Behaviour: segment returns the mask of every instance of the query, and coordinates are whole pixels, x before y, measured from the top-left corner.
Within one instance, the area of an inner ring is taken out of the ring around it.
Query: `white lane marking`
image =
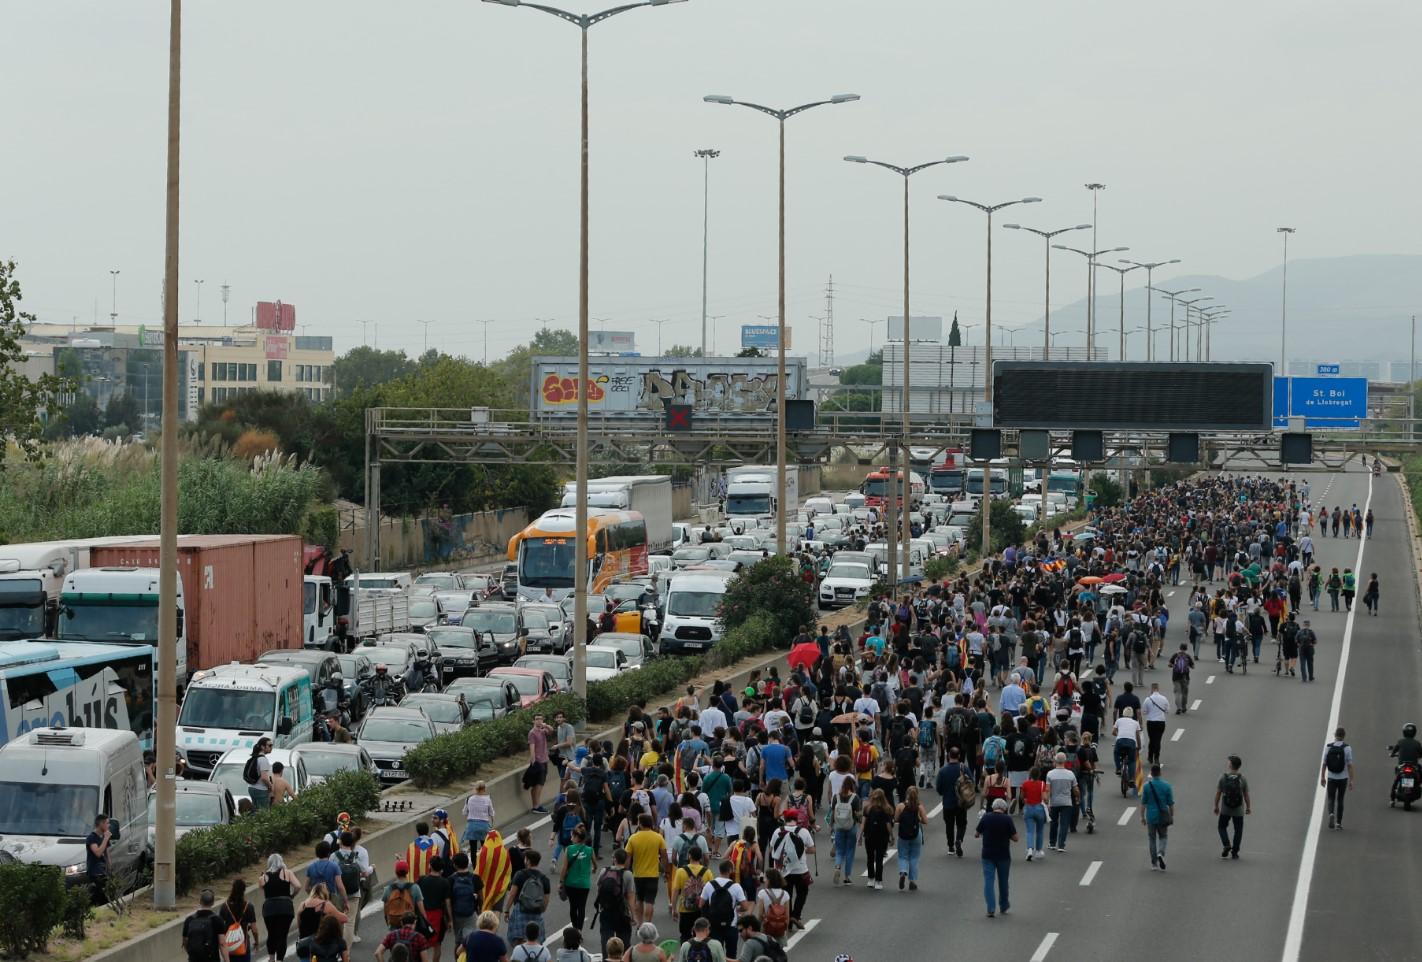
[[[551,823],[551,815],[544,815],[544,816],[527,826],[530,831],[535,830],[543,826]]]
[[[1029,962],[1044,962],[1047,956],[1058,937],[1058,933],[1054,932],[1048,932],[1031,957]]]
[[[1078,885],[1085,887],[1090,885],[1103,864],[1100,860],[1091,862]]]
[[[1125,826],[1129,821],[1136,810],[1136,806],[1132,806],[1125,809],[1122,814],[1117,823],[1118,826]]]
[[[819,924],[820,919],[812,918],[804,922],[804,927],[799,931],[789,938],[785,946],[787,952],[795,946],[796,944]]]
[[[943,811],[943,804],[940,803],[927,813],[929,821],[935,818]]]
[[[1211,675],[1207,677],[1206,682],[1207,685],[1213,684],[1217,676],[1215,675]]]
[[[1192,702],[1190,709],[1192,711],[1198,711],[1202,703],[1202,699],[1197,699]]]
[[[1291,908],[1282,962],[1296,962],[1300,957],[1307,908],[1319,841],[1322,820],[1326,804],[1326,789],[1321,785],[1315,788],[1311,817],[1309,821]],[[1357,610],[1356,606],[1348,612],[1340,655],[1340,660],[1331,701],[1329,720],[1324,730],[1326,737],[1337,728],[1341,710],[1341,703]],[[1353,571],[1362,571],[1362,561],[1367,540],[1360,539]],[[1368,492],[1364,508],[1365,515],[1370,508],[1373,492],[1372,476],[1368,475]]]
[[[1171,742],[1178,742],[1185,732],[1185,728],[1177,728],[1171,738]]]
[[[1167,592],[1167,597],[1171,597],[1175,594],[1175,590],[1170,590],[1172,591]]]
[[[886,866],[889,862],[889,860],[895,857],[897,852],[897,848],[891,848],[886,850],[884,858]],[[861,877],[868,877],[868,870],[867,868],[861,873]]]

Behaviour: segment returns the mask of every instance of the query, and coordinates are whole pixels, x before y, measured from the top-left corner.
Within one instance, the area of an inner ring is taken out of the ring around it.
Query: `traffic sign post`
[[[1338,376],[1340,373],[1340,365],[1335,363],[1333,364],[1317,364],[1316,371],[1317,376]]]

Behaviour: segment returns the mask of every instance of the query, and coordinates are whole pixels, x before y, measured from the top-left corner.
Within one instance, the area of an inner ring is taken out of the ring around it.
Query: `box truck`
[[[670,552],[674,542],[672,485],[670,475],[651,475],[647,476],[612,476],[588,481],[588,505],[592,507],[637,511],[643,515],[647,528],[647,548],[650,553]],[[561,503],[562,507],[576,507],[576,484],[566,483]]]

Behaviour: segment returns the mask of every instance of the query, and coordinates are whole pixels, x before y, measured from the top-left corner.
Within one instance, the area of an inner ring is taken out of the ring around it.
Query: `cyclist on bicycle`
[[[1134,709],[1126,707],[1113,726],[1115,767],[1118,775],[1122,779],[1123,795],[1127,793],[1128,786],[1134,791],[1135,769],[1141,745],[1141,725],[1136,721]]]

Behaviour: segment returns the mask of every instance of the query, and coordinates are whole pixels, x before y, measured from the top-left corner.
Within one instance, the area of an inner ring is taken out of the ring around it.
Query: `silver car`
[[[342,771],[365,771],[379,778],[379,771],[369,752],[361,745],[340,743],[314,742],[293,748],[292,754],[303,761],[310,784],[315,785]]]
[[[381,781],[386,784],[399,784],[408,779],[409,775],[404,763],[405,756],[412,748],[436,736],[434,724],[424,712],[413,708],[381,706],[372,709],[361,725],[357,735],[360,745],[366,749],[375,763]]]
[[[468,712],[464,698],[458,693],[451,694],[428,692],[423,692],[407,696],[401,703],[401,707],[417,709],[423,712],[433,724],[437,733],[444,734],[459,731],[469,723]]]
[[[185,779],[179,779],[175,781],[176,799],[176,837],[181,837],[191,831],[229,823],[236,817],[236,806],[231,790],[220,782]],[[150,790],[148,795],[149,823],[147,845],[150,857],[155,847],[157,790]]]

